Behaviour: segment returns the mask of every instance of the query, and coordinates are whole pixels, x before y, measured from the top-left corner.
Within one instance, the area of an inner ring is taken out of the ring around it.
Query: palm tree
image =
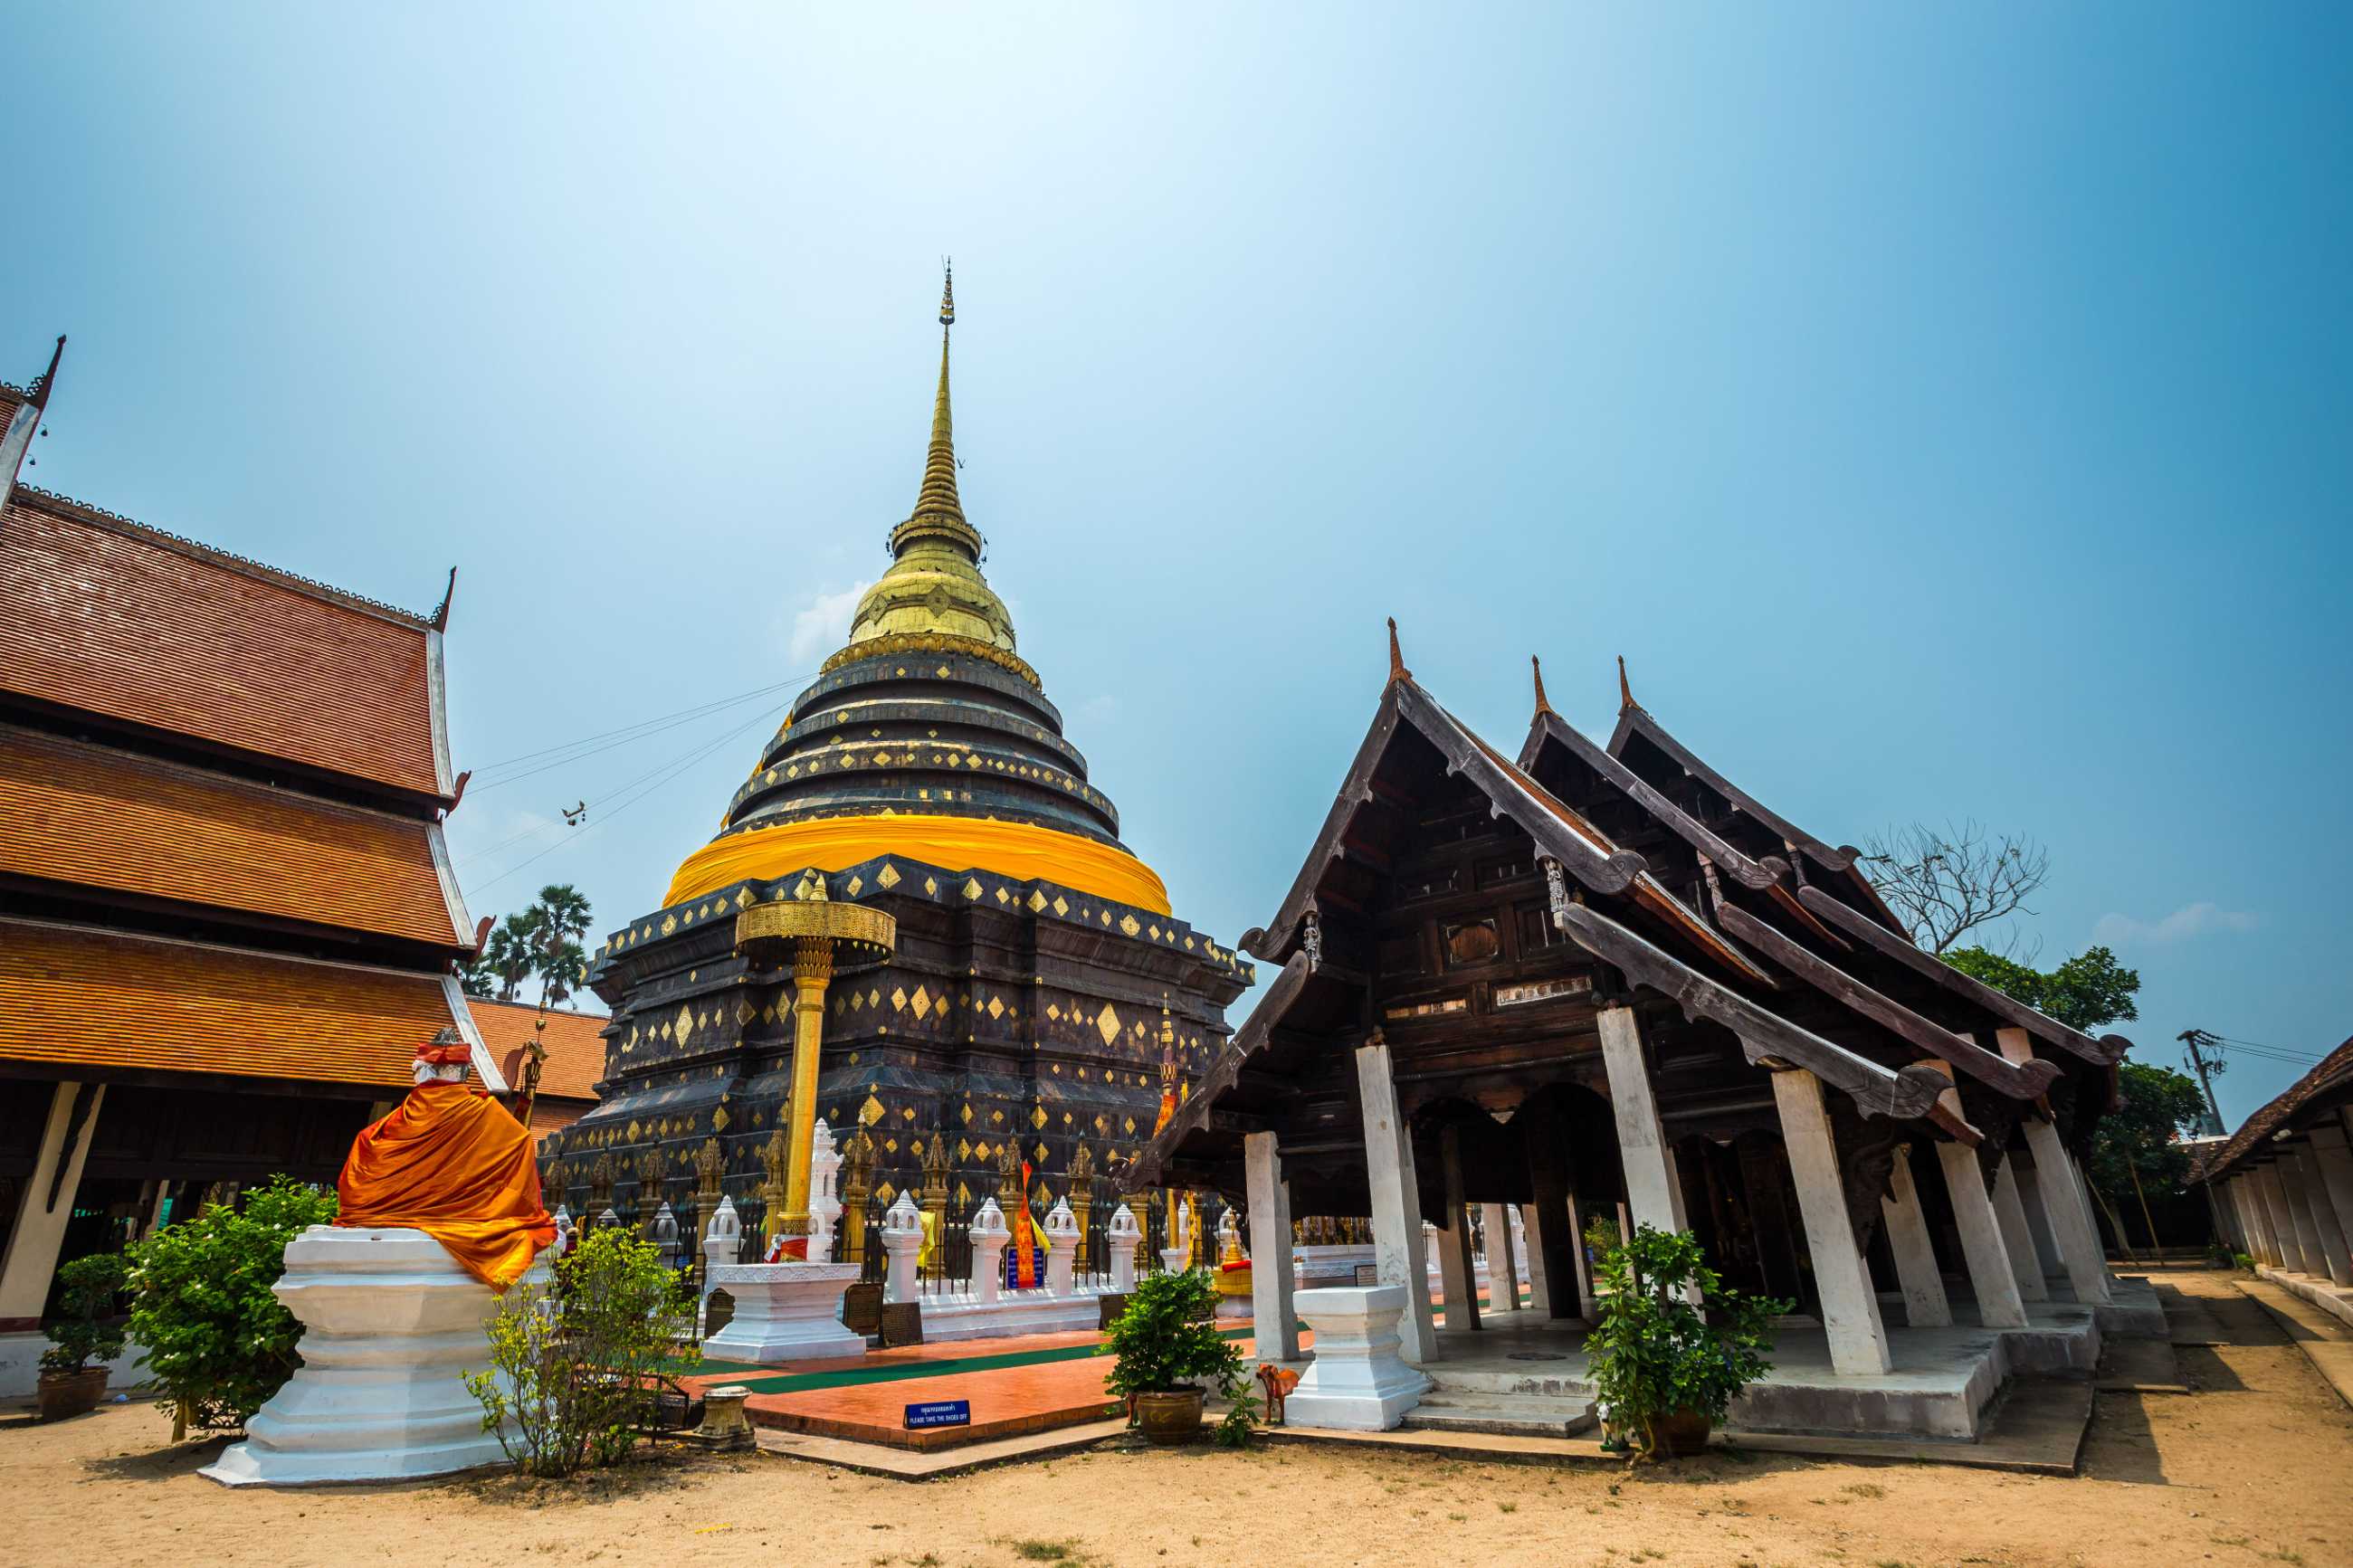
[[[492,930],[480,953],[466,967],[463,977],[468,994],[504,1001],[513,1001],[524,980],[539,969],[543,942],[540,925],[541,914],[536,907],[506,917]]]

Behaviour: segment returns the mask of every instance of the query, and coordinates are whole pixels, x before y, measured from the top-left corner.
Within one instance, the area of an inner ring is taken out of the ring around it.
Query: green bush
[[[54,1347],[40,1356],[43,1371],[70,1373],[92,1364],[109,1363],[122,1352],[126,1337],[120,1324],[100,1320],[111,1316],[115,1296],[122,1289],[126,1276],[126,1264],[119,1255],[103,1254],[86,1257],[64,1265],[58,1272],[60,1284],[60,1314],[43,1330]]]
[[[1621,1435],[1636,1459],[1655,1456],[1661,1447],[1657,1423],[1670,1415],[1689,1412],[1720,1423],[1731,1400],[1770,1368],[1763,1354],[1770,1318],[1791,1310],[1788,1302],[1744,1296],[1723,1287],[1692,1232],[1664,1232],[1642,1224],[1630,1239],[1604,1247],[1598,1269],[1599,1321],[1586,1343],[1600,1415]],[[1711,1319],[1685,1298],[1688,1287],[1695,1287]]]
[[[283,1272],[285,1245],[306,1227],[331,1220],[337,1212],[337,1195],[280,1176],[247,1195],[242,1209],[219,1205],[162,1231],[130,1249],[131,1337],[146,1348],[141,1363],[165,1394],[160,1405],[203,1429],[236,1428],[269,1399],[301,1364],[296,1347],[302,1327],[270,1290]]]
[[[655,1375],[676,1352],[672,1332],[677,1315],[693,1310],[683,1276],[663,1265],[658,1246],[613,1226],[586,1232],[572,1253],[554,1263],[552,1289],[530,1279],[509,1289],[487,1327],[491,1371],[465,1373],[466,1384],[483,1406],[483,1429],[496,1436],[509,1458],[527,1476],[559,1477],[626,1458],[649,1418],[659,1387]]]
[[[1104,1384],[1108,1392],[1124,1399],[1141,1394],[1183,1392],[1207,1378],[1232,1405],[1214,1433],[1217,1443],[1230,1447],[1246,1443],[1257,1405],[1240,1352],[1219,1334],[1215,1323],[1216,1292],[1205,1270],[1155,1273],[1138,1280],[1126,1306],[1109,1330],[1109,1345],[1117,1359]]]

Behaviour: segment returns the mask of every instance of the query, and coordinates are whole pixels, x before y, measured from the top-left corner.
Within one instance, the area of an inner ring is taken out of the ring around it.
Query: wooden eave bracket
[[[2040,1059],[2020,1065],[1923,1017],[1811,953],[1780,931],[1735,906],[1719,903],[1716,916],[1731,934],[1757,948],[1833,1001],[2014,1100],[2031,1100],[2045,1094],[2061,1072],[2056,1064]]]
[[[1583,946],[1634,981],[1674,1001],[1688,1019],[1707,1018],[1731,1030],[1739,1040],[1746,1059],[1758,1066],[1779,1062],[1805,1069],[1850,1096],[1865,1117],[1926,1118],[1949,1081],[1933,1068],[1916,1063],[1894,1072],[1831,1043],[1762,1008],[1699,973],[1627,928],[1584,905],[1572,905],[1559,916],[1563,930]]]
[[[2119,1060],[2130,1045],[2122,1036],[2109,1035],[2098,1042],[1978,981],[1813,887],[1799,889],[1799,899],[1819,915],[1859,938],[1868,946],[1915,970],[2050,1044],[2101,1067]]]

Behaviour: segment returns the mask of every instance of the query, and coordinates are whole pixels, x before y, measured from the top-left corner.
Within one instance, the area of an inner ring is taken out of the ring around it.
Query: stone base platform
[[[1785,1326],[1776,1333],[1770,1373],[1732,1405],[1727,1426],[1736,1431],[1899,1436],[1967,1442],[1979,1437],[1989,1408],[2007,1381],[2021,1373],[2086,1377],[2097,1363],[2102,1339],[2092,1311],[2069,1304],[2036,1304],[2024,1329],[1991,1331],[1975,1325],[1971,1303],[1955,1302],[1956,1326],[1943,1329],[1889,1329],[1892,1372],[1873,1378],[1833,1375],[1825,1334],[1818,1328]],[[1531,1433],[1556,1434],[1575,1402],[1593,1400],[1581,1326],[1506,1320],[1477,1331],[1440,1331],[1440,1359],[1425,1369],[1441,1403],[1476,1407],[1484,1431],[1504,1430],[1491,1420],[1525,1400]]]
[[[2256,1269],[2256,1275],[2353,1326],[2353,1288],[2340,1287],[2326,1278],[2260,1264]]]
[[[2112,1303],[2096,1309],[2101,1331],[2112,1336],[2157,1339],[2166,1339],[2169,1332],[2159,1299],[2148,1279],[2137,1276],[2118,1277],[2112,1287]],[[2072,1300],[2073,1290],[2053,1292]]]
[[[981,1302],[964,1293],[920,1296],[925,1342],[944,1342],[1094,1331],[1098,1327],[1101,1310],[1098,1294],[1088,1291],[1056,1297],[1043,1290],[1007,1290],[994,1301]]]

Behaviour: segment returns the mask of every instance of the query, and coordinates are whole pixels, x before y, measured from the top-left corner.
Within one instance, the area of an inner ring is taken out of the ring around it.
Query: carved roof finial
[[[1617,658],[1619,679],[1621,696],[1621,712],[1632,710],[1639,706],[1632,697],[1628,680],[1624,658],[1620,654]]]
[[[1535,701],[1535,712],[1539,715],[1555,712],[1548,701],[1542,677],[1540,658],[1531,655],[1531,661],[1534,681]]]
[[[1388,681],[1393,684],[1400,679],[1412,679],[1411,673],[1403,663],[1398,638],[1397,623],[1393,616],[1388,619],[1389,666]]]
[[[31,395],[29,400],[37,414],[45,413],[47,402],[52,392],[67,339],[65,334],[59,334],[57,339],[51,360],[46,369],[35,381],[29,390]]]

